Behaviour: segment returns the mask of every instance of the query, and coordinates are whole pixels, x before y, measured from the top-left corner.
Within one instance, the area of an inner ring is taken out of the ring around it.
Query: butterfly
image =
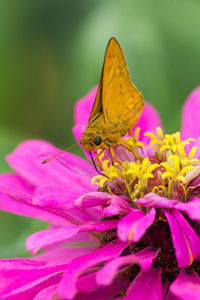
[[[144,105],[142,93],[138,91],[134,84],[131,82],[128,69],[122,49],[118,41],[113,36],[109,41],[106,49],[102,71],[96,96],[90,115],[87,127],[83,133],[80,143],[85,150],[92,151],[99,149],[113,148],[114,145],[119,143],[121,138],[128,133],[131,134],[131,130],[138,121],[142,112]]]

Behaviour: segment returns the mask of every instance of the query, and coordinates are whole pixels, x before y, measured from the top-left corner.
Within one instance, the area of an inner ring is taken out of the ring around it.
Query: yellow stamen
[[[100,175],[96,176],[92,179],[92,184],[97,184],[106,191],[110,193],[116,189],[112,189],[115,186],[122,191],[124,195],[130,197],[131,201],[142,196],[149,192],[154,192],[163,196],[176,199],[176,197],[180,197],[183,202],[187,197],[187,192],[191,187],[187,188],[190,182],[200,174],[197,168],[200,168],[200,163],[199,159],[194,157],[197,151],[197,147],[195,146],[191,148],[189,154],[185,151],[185,146],[195,139],[181,140],[180,133],[178,132],[171,134],[164,134],[161,128],[158,127],[155,134],[149,132],[145,133],[145,136],[149,136],[151,140],[148,146],[152,148],[153,154],[152,158],[144,157],[145,150],[141,149],[145,147],[143,143],[139,139],[139,133],[140,129],[139,127],[135,129],[134,135],[121,141],[117,144],[124,147],[123,151],[127,151],[127,158],[131,151],[133,155],[128,158],[127,161],[118,161],[113,154],[112,162],[104,157],[104,153],[98,156],[101,172],[109,178]]]

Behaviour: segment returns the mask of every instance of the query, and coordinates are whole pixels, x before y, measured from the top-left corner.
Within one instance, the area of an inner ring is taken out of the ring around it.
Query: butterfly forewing
[[[127,125],[127,130],[132,128],[137,122],[144,107],[142,95],[131,82],[120,76],[115,76],[110,82],[107,87],[103,101],[104,114],[105,114],[108,124],[112,124],[116,126]]]
[[[113,37],[109,42],[106,51],[104,62],[102,77],[102,105],[106,123],[111,124],[117,126],[123,123],[127,123],[128,127],[133,126],[137,123],[138,120],[144,105],[142,95],[132,83],[131,83],[128,69],[123,52],[119,44]]]
[[[124,57],[123,52],[119,44],[115,38],[111,38],[108,43],[107,48],[105,53],[104,62],[102,70],[101,77],[99,82],[97,94],[92,109],[89,119],[90,122],[96,115],[98,113],[102,110],[102,99],[105,95],[106,90],[108,85],[113,78],[113,77],[117,76],[121,76],[129,81],[130,81],[130,78],[128,68]]]
[[[120,76],[129,81],[130,79],[128,68],[121,47],[115,38],[111,38],[108,44],[105,55],[103,69],[103,98],[108,85],[112,79],[116,76]]]

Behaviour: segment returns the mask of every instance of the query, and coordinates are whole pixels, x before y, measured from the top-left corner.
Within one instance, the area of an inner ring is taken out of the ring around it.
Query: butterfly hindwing
[[[101,77],[99,83],[97,92],[95,100],[89,117],[89,122],[94,119],[97,114],[102,110],[102,78],[103,74],[101,74]]]

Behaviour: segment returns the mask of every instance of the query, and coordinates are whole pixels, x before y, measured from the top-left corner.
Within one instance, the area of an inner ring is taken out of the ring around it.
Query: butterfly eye
[[[95,140],[93,141],[96,146],[97,144],[97,146],[101,144],[102,140],[101,136],[97,136],[93,139]]]

